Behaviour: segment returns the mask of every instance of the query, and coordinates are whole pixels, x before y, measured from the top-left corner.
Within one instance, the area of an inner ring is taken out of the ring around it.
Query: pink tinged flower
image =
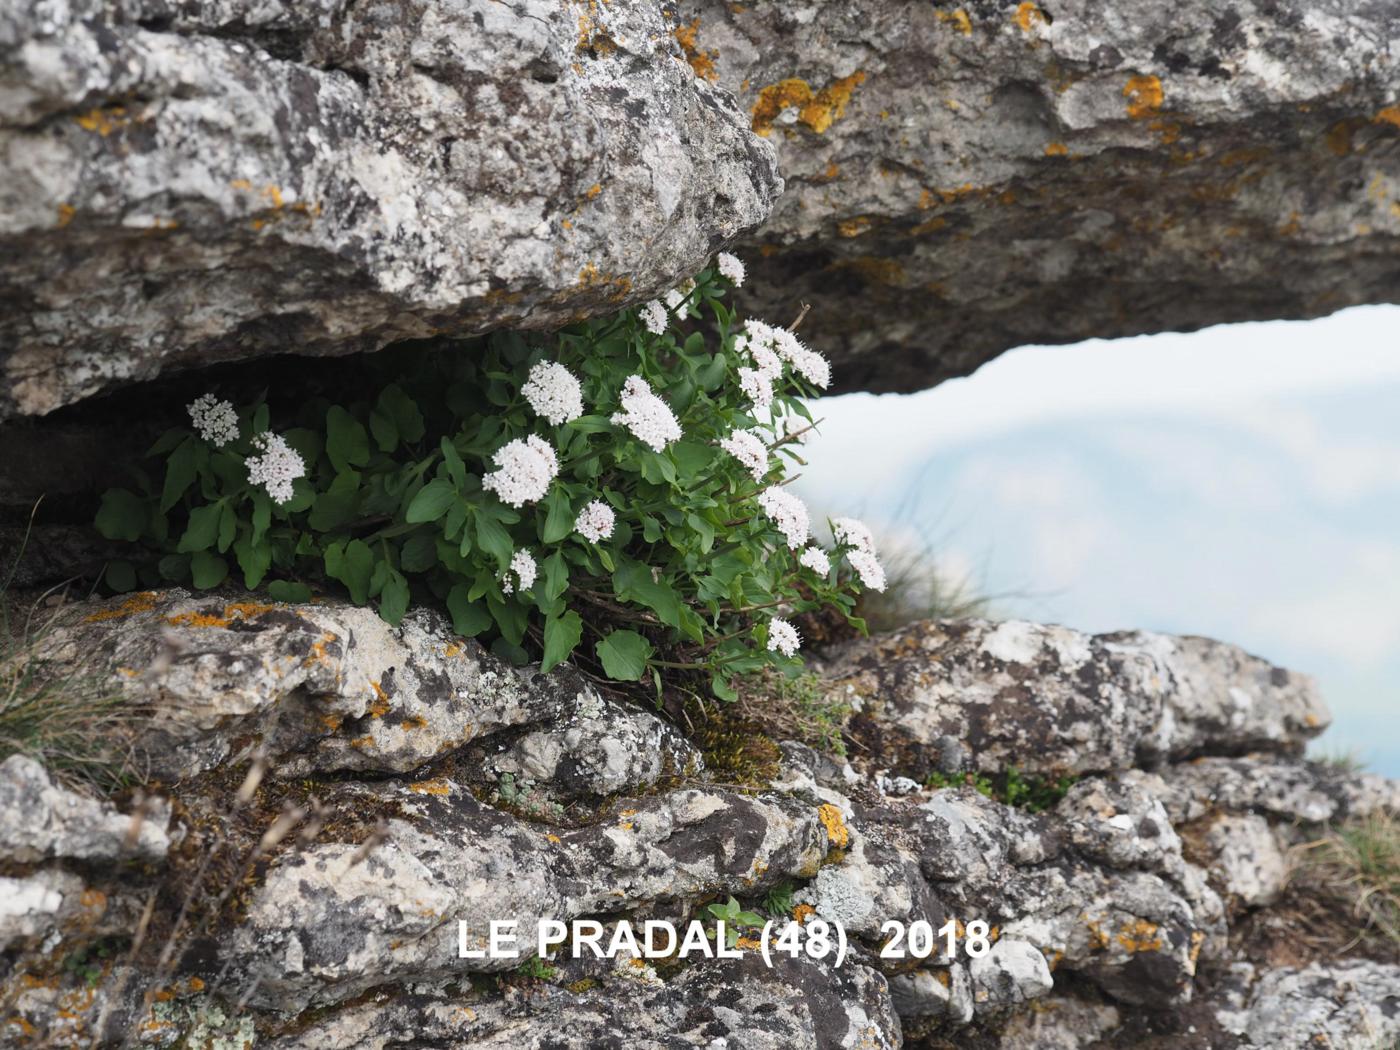
[[[602,501],[594,500],[585,506],[576,519],[575,528],[578,533],[590,542],[596,543],[611,536],[615,526],[615,515],[613,509]]]
[[[826,552],[817,546],[809,546],[803,550],[799,558],[800,564],[823,578],[829,574],[831,566],[830,558]]]
[[[719,441],[720,446],[748,469],[755,482],[761,482],[768,471],[769,462],[767,446],[760,435],[751,430],[737,430]]]
[[[188,405],[187,410],[201,439],[217,447],[221,447],[239,436],[237,413],[231,403],[225,400],[217,400],[212,393],[206,393]]]
[[[874,552],[862,549],[854,549],[846,553],[846,559],[860,578],[862,583],[867,589],[883,592],[886,586],[886,575]]]
[[[539,362],[532,367],[526,382],[522,388],[523,395],[535,413],[554,425],[560,425],[578,418],[584,413],[579,380],[565,367],[555,362]]]
[[[620,400],[622,411],[612,414],[611,423],[625,427],[636,437],[655,451],[660,452],[672,441],[678,440],[682,435],[679,423],[667,404],[653,392],[648,383],[638,375],[632,375],[625,383]]]
[[[771,486],[756,497],[759,505],[783,535],[791,549],[798,550],[807,542],[809,528],[809,518],[807,508],[800,498],[778,486]]]
[[[668,314],[665,306],[658,301],[654,300],[647,303],[641,308],[640,315],[646,328],[655,335],[662,335],[666,330],[668,322]]]
[[[537,436],[532,435],[524,439],[514,439],[495,452],[492,458],[498,469],[487,474],[482,480],[482,487],[489,491],[494,491],[503,502],[516,507],[542,499],[558,472],[558,463],[554,450]]]
[[[284,505],[294,497],[293,481],[306,475],[305,462],[297,451],[291,448],[282,436],[269,433],[255,435],[251,443],[262,455],[251,456],[245,461],[250,485],[262,486],[273,501]]]
[[[537,576],[537,564],[532,554],[527,550],[518,550],[513,554],[509,567],[500,577],[503,593],[509,595],[515,592],[517,585],[521,592],[529,590],[533,585]]]
[[[800,637],[796,628],[785,619],[774,617],[768,622],[768,650],[790,657],[796,654],[800,646]]]
[[[730,253],[722,252],[717,254],[715,261],[719,272],[723,277],[736,287],[743,286],[746,274],[746,270],[742,261]]]

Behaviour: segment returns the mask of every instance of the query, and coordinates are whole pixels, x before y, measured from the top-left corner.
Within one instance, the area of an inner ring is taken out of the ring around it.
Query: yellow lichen
[[[849,76],[835,80],[815,93],[802,78],[789,78],[760,89],[758,99],[752,108],[752,130],[759,135],[767,136],[781,113],[788,109],[797,108],[799,121],[816,133],[822,133],[829,129],[832,123],[844,115],[845,109],[856,89],[867,77],[863,71],[858,70]]]
[[[103,108],[99,107],[74,118],[75,122],[85,130],[96,133],[103,137],[109,136],[113,131],[125,126],[129,123],[125,107],[120,105]]]
[[[839,234],[846,238],[853,238],[858,236],[872,225],[872,220],[864,216],[857,216],[852,218],[839,221],[837,227]]]
[[[1126,951],[1133,953],[1149,951],[1159,951],[1163,945],[1158,933],[1159,926],[1144,919],[1137,919],[1120,929],[1116,938]]]
[[[827,832],[830,843],[837,847],[845,847],[849,842],[849,831],[839,808],[829,803],[824,803],[818,809],[819,819]]]
[[[950,12],[936,11],[936,15],[939,21],[950,24],[964,36],[970,36],[972,31],[971,21],[966,11],[962,7]]]
[[[368,708],[369,713],[372,717],[380,718],[390,710],[389,698],[378,681],[370,681],[370,685],[375,695]]]
[[[430,780],[411,783],[408,788],[413,792],[440,796],[448,796],[451,791],[451,785],[444,778],[436,778]]]
[[[1014,22],[1026,33],[1038,26],[1047,24],[1047,19],[1044,13],[1030,0],[1024,0],[1018,7],[1013,17]]]
[[[71,222],[75,214],[75,208],[70,204],[64,203],[60,203],[57,207],[58,216],[57,221],[58,228],[63,228]]]
[[[1142,119],[1155,115],[1161,108],[1164,96],[1160,79],[1154,75],[1135,75],[1128,80],[1122,90],[1122,94],[1127,100],[1127,112],[1132,119]]]
[[[1379,110],[1375,116],[1374,120],[1378,123],[1389,123],[1400,128],[1400,104],[1393,104]]]
[[[1045,146],[1044,152],[1046,156],[1055,157],[1064,157],[1069,155],[1069,148],[1064,142],[1051,142]]]
[[[700,19],[697,15],[688,25],[675,28],[672,34],[680,46],[687,60],[697,77],[712,82],[718,79],[716,60],[719,56],[719,51],[715,49],[704,51],[699,48],[697,40]]]
[[[815,908],[811,905],[803,903],[795,906],[792,913],[793,919],[800,924],[805,924],[810,917],[815,914]]]
[[[124,618],[129,616],[152,611],[156,604],[156,592],[142,592],[124,600],[120,605],[113,609],[102,610],[85,617],[84,622],[100,622]]]

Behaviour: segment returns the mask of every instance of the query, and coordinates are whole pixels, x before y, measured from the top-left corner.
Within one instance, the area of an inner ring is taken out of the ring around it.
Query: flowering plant
[[[734,699],[733,678],[771,665],[799,669],[797,614],[833,604],[850,618],[857,584],[882,589],[883,577],[868,530],[849,518],[833,522],[834,549],[813,542],[807,508],[784,484],[812,422],[804,400],[829,384],[828,362],[786,330],[753,319],[739,325],[722,298],[744,276],[739,260],[721,254],[717,264],[661,300],[536,339],[509,331],[439,349],[372,355],[367,366],[379,379],[372,395],[341,404],[309,399],[284,419],[264,400],[239,408],[208,393],[188,406],[192,426],[169,430],[150,451],[165,460],[162,483],[107,491],[96,522],[106,537],[143,542],[150,556],[108,566],[107,583],[120,590],[164,580],[217,588],[235,569],[244,584],[288,601],[309,599],[312,587],[333,580],[396,624],[415,600],[443,603],[463,636],[482,636],[512,661],[540,658],[545,670],[570,657],[591,673],[617,681],[659,680],[662,667],[705,673],[716,696]]]

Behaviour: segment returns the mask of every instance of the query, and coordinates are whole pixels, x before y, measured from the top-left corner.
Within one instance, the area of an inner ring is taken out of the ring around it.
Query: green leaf
[[[544,645],[541,672],[547,672],[568,658],[582,637],[583,623],[577,612],[570,610],[560,616],[546,618],[544,629]]]
[[[188,525],[177,546],[177,553],[189,553],[207,551],[214,547],[218,538],[220,523],[223,512],[223,502],[219,502],[195,508],[190,512]]]
[[[721,673],[717,672],[712,675],[711,684],[712,691],[718,699],[729,702],[738,702],[739,694]]]
[[[624,601],[637,601],[653,610],[664,623],[674,627],[681,626],[681,605],[675,593],[669,585],[653,580],[650,567],[638,562],[628,562],[617,569],[613,575],[615,594]]]
[[[408,610],[410,593],[407,581],[398,571],[390,570],[380,594],[379,612],[382,619],[393,626],[397,626]]]
[[[575,518],[568,495],[561,486],[556,485],[550,493],[545,502],[547,509],[546,519],[541,535],[541,541],[545,543],[556,543],[570,534],[573,530]]]
[[[335,404],[328,410],[326,421],[327,431],[326,452],[337,472],[342,472],[353,466],[363,466],[369,462],[369,437],[363,425],[341,406]]]
[[[543,597],[546,602],[552,602],[561,596],[567,587],[569,577],[567,561],[561,552],[557,551],[543,560]]]
[[[265,544],[253,542],[250,536],[244,535],[234,545],[234,552],[240,568],[243,572],[245,585],[250,589],[258,588],[271,565],[272,555],[270,547]]]
[[[191,559],[192,582],[195,588],[202,589],[214,588],[224,582],[228,574],[228,566],[226,560],[208,551],[202,550],[194,553]]]
[[[274,600],[294,604],[309,602],[313,594],[305,584],[283,580],[277,580],[269,583],[266,589],[268,593]]]
[[[338,543],[327,549],[324,558],[327,574],[345,585],[350,592],[352,601],[360,606],[366,604],[369,598],[370,582],[374,568],[374,559],[370,548],[362,540],[353,540],[342,547]]]
[[[162,513],[168,511],[175,505],[194,482],[201,464],[208,462],[208,452],[206,446],[190,437],[175,448],[168,461],[159,509]]]
[[[453,485],[447,480],[438,478],[431,481],[418,492],[410,503],[405,514],[405,520],[409,523],[423,523],[436,521],[447,513],[452,504],[459,498]]]
[[[113,540],[136,541],[140,538],[148,519],[147,505],[140,497],[126,489],[116,488],[105,491],[96,519],[96,527],[105,538]]]
[[[455,584],[449,593],[446,601],[455,632],[465,637],[475,637],[490,628],[494,622],[489,612],[482,603],[468,600],[468,588],[462,584]]]
[[[712,446],[686,441],[680,441],[672,444],[669,449],[677,467],[683,475],[697,475],[710,465],[719,451]]]
[[[526,610],[517,601],[501,601],[488,594],[486,600],[493,617],[503,636],[514,645],[519,645],[524,637],[528,622]]]
[[[405,572],[416,573],[425,572],[439,562],[435,537],[429,532],[419,532],[410,536],[404,542],[400,552],[400,565]]]
[[[496,559],[500,568],[504,570],[509,564],[514,551],[514,545],[508,532],[495,518],[479,512],[476,516],[476,531],[478,546],[484,551]]]
[[[271,523],[272,501],[266,494],[259,491],[254,493],[253,497],[252,528],[252,539],[254,543],[261,543]]]
[[[156,566],[162,579],[172,581],[181,581],[188,578],[190,558],[186,555],[170,554],[161,558]]]
[[[137,582],[136,570],[130,562],[123,560],[108,562],[104,576],[106,584],[115,592],[126,592],[135,589]]]
[[[596,652],[608,677],[617,681],[639,681],[646,671],[646,663],[653,651],[650,643],[637,632],[629,630],[616,630],[611,632],[596,645]]]
[[[369,419],[369,429],[380,451],[391,454],[397,446],[399,437],[397,427],[391,417],[377,408],[371,411]]]
[[[217,547],[220,553],[226,552],[232,543],[236,533],[237,519],[236,515],[231,504],[224,502],[219,521],[219,526]]]
[[[425,432],[424,419],[416,403],[396,384],[391,384],[381,393],[376,406],[377,410],[392,419],[399,436],[404,442],[415,442],[421,439]]]
[[[465,489],[467,473],[465,465],[452,442],[445,435],[440,441],[440,448],[448,474],[454,486],[459,490]]]

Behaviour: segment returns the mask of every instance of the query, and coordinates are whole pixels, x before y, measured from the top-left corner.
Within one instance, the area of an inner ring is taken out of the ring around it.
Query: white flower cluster
[[[659,335],[665,333],[668,323],[668,316],[666,308],[661,302],[652,299],[641,308],[640,315],[646,328],[654,334]]]
[[[789,621],[775,616],[768,623],[768,640],[767,647],[769,651],[779,652],[784,655],[790,657],[796,654],[800,646],[800,637],[796,628]]]
[[[285,504],[294,497],[293,481],[306,475],[306,465],[300,454],[290,446],[282,436],[269,433],[255,435],[252,441],[253,447],[260,451],[261,455],[248,457],[245,463],[248,473],[249,484],[263,487],[271,499],[278,504]]]
[[[599,500],[594,500],[587,504],[579,514],[575,523],[575,528],[578,533],[590,542],[596,543],[611,536],[615,526],[615,513],[609,505]]]
[[[791,549],[797,550],[803,546],[808,538],[809,520],[807,508],[800,498],[777,486],[771,486],[758,495],[757,502],[783,535]]]
[[[513,439],[492,455],[498,469],[487,474],[482,481],[482,488],[495,492],[502,501],[514,507],[542,499],[558,472],[558,462],[554,450],[539,437],[532,435],[524,439]]]
[[[673,311],[678,309],[687,299],[695,287],[694,279],[688,279],[680,285],[665,294],[664,298],[666,306]]]
[[[733,456],[750,472],[755,482],[761,482],[768,471],[768,449],[761,435],[752,430],[736,430],[727,437],[720,440],[720,447]]]
[[[782,362],[789,364],[794,371],[816,386],[823,389],[829,386],[831,377],[829,362],[818,352],[806,347],[790,330],[775,327],[755,318],[746,321],[744,349],[771,379],[776,379],[781,370],[781,362],[777,366],[777,372],[759,356],[759,348],[764,348]]]
[[[532,587],[537,577],[537,564],[532,554],[527,550],[518,550],[513,554],[509,567],[500,577],[503,592],[507,595],[514,593],[517,582],[519,591],[525,591]]]
[[[829,574],[831,566],[830,559],[827,553],[819,547],[814,545],[804,549],[799,557],[799,563],[820,576],[825,577]]]
[[[226,400],[216,400],[214,394],[206,393],[188,405],[187,409],[195,428],[203,440],[212,444],[216,447],[221,447],[239,436],[239,431],[237,414],[232,404]]]
[[[715,261],[719,273],[732,284],[736,287],[743,286],[746,274],[746,270],[742,261],[730,253],[722,252],[717,254]]]
[[[864,523],[855,518],[841,517],[832,520],[833,534],[838,544],[850,547],[844,557],[856,572],[865,587],[875,591],[883,591],[886,586],[886,576],[877,556],[872,533]]]
[[[539,362],[531,368],[526,382],[522,388],[522,393],[535,413],[556,426],[579,418],[583,413],[581,387],[577,378],[564,366],[555,362]]]
[[[636,437],[657,452],[661,452],[668,443],[681,438],[681,427],[667,404],[653,392],[648,383],[637,374],[627,378],[621,397],[622,411],[612,415],[611,420],[613,424],[625,427]]]

